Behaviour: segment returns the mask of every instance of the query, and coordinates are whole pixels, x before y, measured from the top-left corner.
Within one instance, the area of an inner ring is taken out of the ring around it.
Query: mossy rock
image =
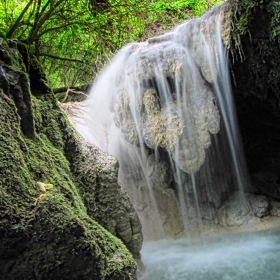
[[[93,194],[92,205],[86,203],[86,192],[94,194],[100,182],[103,188],[110,184],[118,194],[122,190],[118,187],[114,167],[113,173],[107,172],[100,173],[97,167],[91,171],[90,165],[86,168],[93,174],[88,178],[78,165],[80,162],[84,163],[83,168],[85,168],[85,157],[82,145],[77,134],[70,125],[50,90],[43,93],[42,86],[38,95],[32,96],[28,90],[25,94],[29,94],[31,109],[27,113],[32,115],[33,129],[33,135],[24,135],[20,110],[13,97],[0,89],[0,200],[0,262],[1,272],[0,279],[129,279],[136,279],[136,264],[131,254],[121,240],[100,225],[105,218],[104,214],[98,213],[103,209]],[[10,56],[10,60],[0,60],[1,65],[7,67],[12,71],[16,61],[12,56],[12,51],[5,46],[6,53]],[[52,184],[53,188],[43,193],[35,186],[38,181],[45,183]],[[16,67],[26,68],[19,61]],[[107,218],[107,224],[112,223],[112,219]],[[95,211],[89,210],[90,206],[95,207]],[[123,198],[119,195],[116,200]]]

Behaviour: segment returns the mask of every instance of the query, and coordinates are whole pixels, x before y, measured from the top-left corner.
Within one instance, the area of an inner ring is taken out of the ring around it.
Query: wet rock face
[[[229,197],[217,212],[217,217],[219,224],[228,227],[239,227],[245,225],[249,223],[251,219],[255,217],[262,218],[266,217],[270,215],[270,204],[268,198],[264,196],[258,195],[248,194],[240,192],[231,193]]]
[[[256,217],[262,218],[268,216],[270,213],[269,205],[269,201],[267,197],[263,196],[256,196],[252,195],[248,197],[252,207],[252,211]]]
[[[81,139],[82,151],[80,149],[77,154],[69,147],[66,148],[66,154],[69,159],[74,170],[78,177],[80,177],[85,184],[80,184],[79,188],[82,198],[87,209],[87,213],[111,233],[121,239],[137,261],[141,262],[140,250],[141,250],[143,239],[141,223],[133,207],[127,194],[119,184],[117,175],[119,166],[117,160],[104,152]]]
[[[279,41],[278,21],[277,21],[279,13],[277,1],[269,0],[254,8],[248,28],[248,32],[240,37],[242,46],[243,58],[238,55],[230,57],[232,71],[233,87],[233,91],[236,103],[237,113],[249,170],[251,174],[271,172],[280,179],[279,166],[280,155],[279,148],[279,140],[280,132],[279,128],[280,116],[279,98],[280,86],[279,74],[280,70],[280,59],[275,54],[280,52]],[[265,194],[267,184],[264,185],[261,191],[259,183],[257,192]]]
[[[272,200],[271,203],[271,215],[280,217],[280,202],[275,200]]]
[[[173,180],[172,173],[170,169],[170,165],[166,162],[157,158],[152,154],[147,157],[146,175],[144,174],[139,164],[133,163],[128,159],[127,161],[120,170],[119,178],[126,186],[130,186],[127,191],[139,216],[141,223],[146,226],[143,229],[143,234],[146,240],[154,240],[169,237],[177,238],[181,237],[183,232],[182,221],[175,190],[170,187],[171,181]]]
[[[0,88],[2,88],[6,95],[13,99],[17,107],[19,114],[21,118],[21,127],[22,131],[25,135],[29,137],[33,137],[35,133],[34,128],[34,122],[33,118],[31,100],[29,90],[29,82],[26,74],[22,71],[16,71],[13,67],[13,60],[16,60],[15,54],[11,56],[10,53],[16,53],[16,49],[12,52],[9,50],[7,45],[4,39],[0,38],[0,63],[1,61],[0,70]]]

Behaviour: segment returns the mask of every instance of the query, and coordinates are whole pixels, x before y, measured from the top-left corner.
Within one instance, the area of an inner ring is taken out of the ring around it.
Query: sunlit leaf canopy
[[[220,3],[218,0],[156,1],[144,0],[30,0],[0,0],[0,36],[18,40],[26,44],[29,49],[39,60],[42,64],[52,87],[63,87],[78,86],[90,83],[96,75],[112,55],[125,44],[134,41],[144,40],[173,26],[193,16],[199,16],[207,9]]]

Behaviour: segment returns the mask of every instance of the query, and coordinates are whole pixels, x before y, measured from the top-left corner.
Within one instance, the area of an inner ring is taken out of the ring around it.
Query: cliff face
[[[249,170],[252,175],[252,182],[256,192],[269,195],[279,199],[280,181],[279,165],[280,159],[279,138],[280,140],[280,129],[279,125],[280,121],[280,58],[278,54],[280,53],[280,34],[279,30],[280,22],[279,14],[280,10],[280,2],[276,0],[257,1],[248,0],[244,1],[229,1],[229,7],[238,7],[235,16],[231,16],[234,23],[235,29],[231,34],[231,57],[230,55],[233,85],[233,91],[236,103],[237,113]],[[240,49],[239,55],[238,48]]]
[[[0,194],[0,255],[1,279],[136,279],[136,264],[133,258],[140,260],[140,252],[142,241],[141,224],[126,194],[117,183],[118,164],[115,159],[102,152],[96,147],[83,143],[70,124],[55,99],[36,60],[27,53],[22,45],[18,46],[20,54],[14,41],[8,44],[0,38]]]

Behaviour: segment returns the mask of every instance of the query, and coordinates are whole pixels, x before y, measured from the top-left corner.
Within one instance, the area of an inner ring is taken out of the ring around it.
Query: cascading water
[[[116,157],[120,162],[119,180],[129,195],[142,223],[145,240],[169,237],[177,237],[200,233],[210,225],[214,225],[214,217],[224,198],[233,190],[240,190],[248,184],[243,156],[235,120],[235,115],[230,86],[227,59],[227,50],[222,40],[223,5],[214,9],[200,19],[193,19],[177,27],[174,31],[161,36],[149,39],[147,42],[131,44],[123,48],[93,86],[89,98],[89,104],[84,122],[76,125],[81,134],[89,141]],[[90,120],[90,125],[86,124],[86,119]]]

